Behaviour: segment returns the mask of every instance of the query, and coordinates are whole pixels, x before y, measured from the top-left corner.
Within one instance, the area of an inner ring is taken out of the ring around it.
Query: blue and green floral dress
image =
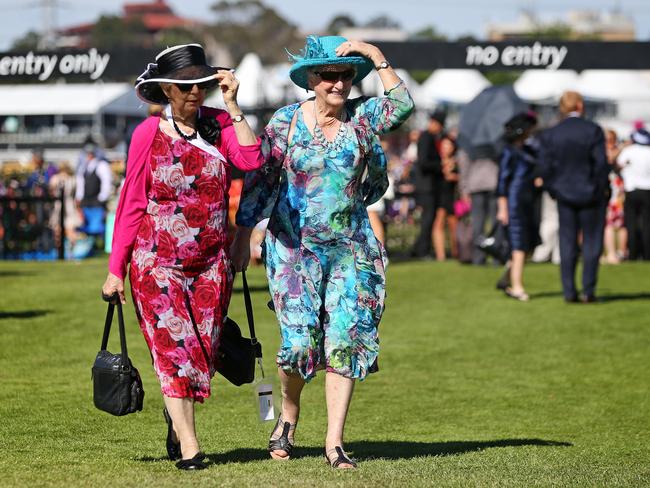
[[[408,118],[415,106],[407,90],[401,83],[381,97],[359,98],[346,102],[347,117],[334,141],[327,141],[317,126],[313,135],[305,124],[300,104],[287,105],[276,112],[266,128],[262,144],[266,162],[261,169],[247,174],[237,217],[238,226],[252,227],[266,217],[270,217],[264,244],[264,256],[271,295],[281,329],[282,343],[277,356],[277,364],[288,372],[297,372],[308,382],[320,368],[335,372],[349,378],[364,378],[368,373],[376,371],[379,346],[377,328],[384,309],[386,256],[381,244],[376,240],[369,223],[366,206],[379,199],[387,188],[386,160],[377,136],[396,128]],[[295,114],[295,128],[291,141],[287,143],[288,131]]]

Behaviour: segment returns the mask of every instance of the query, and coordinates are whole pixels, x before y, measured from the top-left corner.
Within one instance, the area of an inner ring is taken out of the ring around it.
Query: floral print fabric
[[[618,229],[622,228],[624,224],[624,210],[625,191],[622,177],[612,170],[609,174],[609,179],[611,191],[611,195],[608,203],[606,217],[606,224]]]
[[[350,378],[363,378],[375,371],[379,347],[377,328],[384,309],[385,285],[385,253],[373,234],[365,207],[382,196],[387,186],[386,161],[376,136],[398,127],[412,112],[413,102],[405,87],[401,83],[385,97],[350,100],[346,105],[347,119],[334,141],[328,142],[317,130],[312,134],[304,121],[301,108],[296,104],[279,109],[266,127],[262,146],[267,158],[262,169],[247,175],[237,219],[239,225],[253,227],[260,219],[270,216],[264,247],[265,261],[270,290],[281,330],[282,342],[277,358],[277,364],[287,371],[297,372],[307,381],[319,370],[324,368]],[[295,129],[291,142],[287,143],[288,128],[295,114]]]
[[[174,140],[158,130],[154,138],[150,159],[151,177],[147,211],[140,225],[131,260],[130,271],[130,282],[140,326],[151,352],[154,368],[159,379],[163,395],[176,398],[192,398],[200,402],[210,396],[210,379],[215,370],[214,354],[218,346],[220,328],[226,312],[231,291],[232,277],[230,262],[225,250],[228,206],[227,196],[230,179],[230,165],[180,139]]]

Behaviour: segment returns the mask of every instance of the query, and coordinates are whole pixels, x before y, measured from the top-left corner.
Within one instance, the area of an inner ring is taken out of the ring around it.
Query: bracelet
[[[404,81],[400,79],[400,81],[393,87],[388,90],[384,91],[384,96],[386,96],[390,95],[391,92],[403,85],[404,85]]]

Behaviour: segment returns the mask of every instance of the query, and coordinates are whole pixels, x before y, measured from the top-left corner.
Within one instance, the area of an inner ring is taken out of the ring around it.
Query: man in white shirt
[[[629,259],[634,260],[639,259],[650,260],[650,133],[642,127],[631,135],[632,143],[621,151],[616,161],[621,170],[621,175],[623,179],[625,193],[624,214],[624,222],[628,232],[628,239]]]

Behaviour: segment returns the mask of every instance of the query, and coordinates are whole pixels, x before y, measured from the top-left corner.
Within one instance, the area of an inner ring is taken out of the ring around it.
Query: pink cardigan
[[[158,130],[160,117],[148,117],[134,131],[127,159],[127,174],[122,188],[116,213],[111,255],[109,259],[109,271],[124,280],[127,265],[130,261],[133,247],[142,219],[146,212],[148,201],[147,195],[151,184],[151,172],[149,164],[153,140]],[[238,142],[231,119],[226,111],[202,106],[202,114],[213,116],[220,122],[222,129],[217,148],[233,165],[244,171],[251,171],[262,166],[263,158],[260,148],[260,138],[255,145],[241,146]]]

